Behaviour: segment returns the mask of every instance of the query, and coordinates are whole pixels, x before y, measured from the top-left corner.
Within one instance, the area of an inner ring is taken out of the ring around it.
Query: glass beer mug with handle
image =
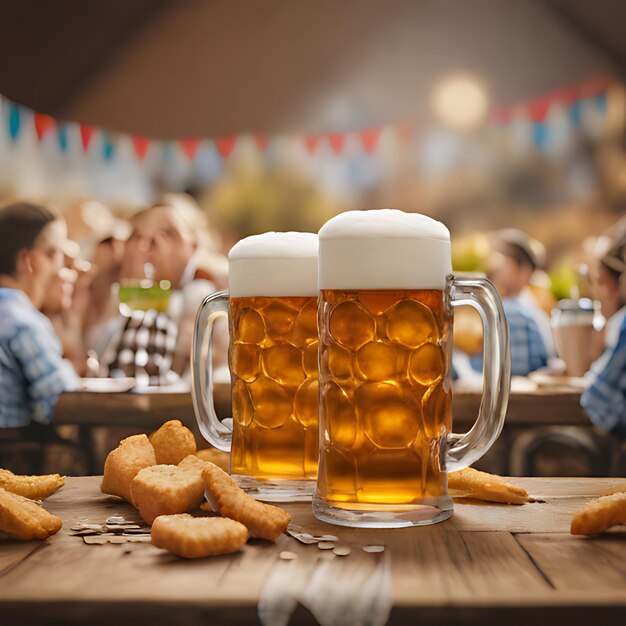
[[[467,467],[487,451],[502,430],[510,386],[510,363],[508,329],[498,292],[486,278],[463,279],[452,275],[449,231],[443,224],[425,216],[394,210],[344,212],[327,222],[319,232],[319,305],[320,463],[313,511],[319,519],[340,525],[368,527],[395,527],[430,524],[449,518],[453,513],[446,472]],[[452,307],[467,303],[478,309],[484,325],[484,391],[477,422],[466,435],[452,434],[451,387]]]
[[[282,501],[312,496],[317,472],[319,437],[318,425],[317,316],[317,235],[310,233],[267,233],[242,239],[229,252],[229,291],[209,295],[200,307],[196,320],[192,357],[192,387],[194,406],[201,433],[215,448],[231,452],[231,473],[243,488],[259,499]],[[229,363],[232,391],[232,430],[226,420],[219,422],[213,403],[213,375],[211,363],[213,325],[217,317],[228,315],[229,325]]]

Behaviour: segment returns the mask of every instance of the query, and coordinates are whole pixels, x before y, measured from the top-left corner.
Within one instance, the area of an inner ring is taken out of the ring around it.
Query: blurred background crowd
[[[624,253],[626,190],[626,49],[617,25],[626,14],[620,3],[555,0],[392,2],[215,3],[156,1],[82,3],[65,0],[50,5],[29,1],[9,6],[0,28],[0,55],[12,60],[0,72],[0,200],[27,214],[36,204],[54,212],[23,248],[34,248],[48,221],[64,223],[56,264],[38,274],[44,286],[30,301],[50,320],[78,377],[134,377],[140,386],[186,385],[193,320],[204,296],[228,285],[226,252],[240,237],[269,230],[316,231],[330,216],[343,210],[391,206],[427,214],[444,222],[452,232],[454,271],[488,273],[502,294],[511,329],[514,374],[524,376],[535,371],[582,377],[606,354],[591,374],[599,389],[584,405],[590,417],[607,431],[619,431],[625,420],[622,396],[606,391],[601,373],[607,366],[606,349],[617,351],[624,314]],[[469,309],[456,314],[454,372],[459,384],[476,385],[481,371],[481,323]],[[624,359],[610,366],[624,394]],[[9,219],[0,226],[2,242],[16,241]],[[216,359],[226,362],[225,332]],[[15,276],[9,264],[1,275]],[[7,419],[0,426],[22,426]]]

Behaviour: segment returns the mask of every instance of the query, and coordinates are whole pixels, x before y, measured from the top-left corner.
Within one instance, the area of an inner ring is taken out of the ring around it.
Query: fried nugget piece
[[[448,488],[461,492],[459,496],[494,502],[513,504],[524,504],[530,499],[525,489],[513,485],[500,476],[486,473],[471,468],[468,468],[448,474]]]
[[[572,519],[570,532],[575,535],[591,535],[603,533],[611,527],[617,525],[626,524],[626,492],[601,497],[588,502],[583,509],[576,514]]]
[[[59,488],[63,486],[65,481],[63,476],[56,474],[37,476],[15,475],[10,470],[0,469],[0,487],[10,492],[35,500],[41,500],[46,498],[55,493]]]
[[[178,465],[179,468],[187,469],[188,470],[197,472],[200,477],[202,476],[202,473],[208,462],[203,460],[196,455],[192,454],[183,459]]]
[[[195,455],[205,461],[210,462],[218,466],[226,472],[229,472],[230,468],[230,454],[214,448],[208,448],[206,449],[198,450]]]
[[[133,504],[130,487],[132,481],[139,471],[157,463],[153,447],[145,434],[131,436],[122,440],[117,448],[110,452],[105,462],[103,479],[101,485],[101,492],[118,496]]]
[[[131,494],[135,505],[139,510],[141,516],[147,524],[152,524],[157,516],[185,513],[199,507],[204,499],[204,483],[202,477],[202,468],[196,467],[183,467],[171,465],[155,465],[141,470],[131,482]]]
[[[291,518],[288,512],[278,507],[259,502],[244,492],[229,475],[212,463],[208,463],[203,472],[204,483],[207,491],[222,516],[237,520],[245,525],[252,536],[269,540],[273,540],[286,530]]]
[[[199,558],[236,552],[245,544],[249,536],[247,528],[242,524],[232,519],[216,517],[203,517],[195,518],[187,513],[176,515],[165,515],[157,517],[151,529],[151,537],[153,545],[185,558]]]
[[[155,451],[156,459],[158,464],[169,464],[176,465],[187,456],[196,452],[196,443],[192,432],[187,428],[178,420],[170,420],[162,425],[161,427],[150,435],[149,439]]]
[[[50,513],[34,502],[22,496],[10,492],[0,488],[0,530],[20,540],[45,539],[59,531],[62,526],[62,520]]]

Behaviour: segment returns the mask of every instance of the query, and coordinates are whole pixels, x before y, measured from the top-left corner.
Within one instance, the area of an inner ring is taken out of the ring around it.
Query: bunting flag
[[[143,160],[147,152],[150,142],[148,138],[141,136],[133,136],[132,140],[136,155],[137,155],[140,160]]]
[[[21,133],[34,131],[38,141],[51,134],[55,134],[60,151],[65,153],[77,147],[87,154],[96,137],[102,140],[98,143],[98,151],[92,155],[106,162],[116,158],[117,144],[123,139],[131,144],[140,166],[151,172],[157,167],[165,168],[167,159],[161,159],[157,162],[143,165],[144,160],[151,147],[163,155],[169,150],[189,162],[196,162],[202,156],[203,162],[197,167],[185,169],[196,173],[204,180],[214,179],[216,172],[221,171],[222,164],[231,158],[240,136],[230,135],[215,139],[190,137],[177,141],[166,141],[139,135],[129,137],[92,126],[57,120],[49,115],[33,111],[2,97],[3,117],[11,144],[16,146]],[[493,108],[490,121],[496,128],[516,136],[525,133],[529,143],[539,150],[550,150],[551,142],[560,140],[568,126],[575,132],[586,132],[591,136],[597,136],[602,123],[615,109],[615,101],[612,108],[608,104],[609,93],[618,86],[623,97],[623,85],[606,76],[597,76],[580,84],[567,86],[525,103]],[[358,158],[352,148],[346,150],[346,145],[361,147],[363,155],[375,155],[380,148],[382,131],[393,136],[401,143],[409,143],[415,140],[417,134],[415,125],[408,123],[398,123],[379,127],[369,127],[361,130],[313,135],[303,134],[298,137],[308,155],[314,156],[322,143],[330,148],[322,154],[325,159]],[[275,158],[274,150],[267,151],[268,145],[276,140],[277,151],[283,145],[293,145],[292,134],[289,142],[282,141],[284,135],[270,136],[264,133],[249,133],[248,137],[260,155],[271,160]],[[69,136],[70,128],[81,139],[70,147]],[[356,137],[356,142],[346,142],[347,137]],[[32,116],[33,125],[24,122]],[[559,123],[559,129],[550,127]]]
[[[45,134],[56,126],[56,120],[50,116],[44,114],[38,113],[34,113],[34,124],[36,133],[39,140],[41,140]]]
[[[200,144],[200,140],[193,138],[189,138],[180,141],[180,148],[183,153],[189,160],[193,160]]]
[[[93,135],[94,129],[90,126],[81,125],[80,128],[81,141],[83,148],[85,152],[89,149]]]
[[[237,138],[236,134],[231,136],[223,137],[216,140],[216,144],[218,151],[223,158],[227,159],[233,151]]]

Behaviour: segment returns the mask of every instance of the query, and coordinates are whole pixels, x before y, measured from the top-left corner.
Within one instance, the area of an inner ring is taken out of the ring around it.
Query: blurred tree
[[[201,203],[218,226],[232,239],[274,230],[279,231],[291,230],[317,232],[323,223],[338,211],[329,200],[310,180],[297,173],[284,170],[262,171],[256,168],[241,167],[231,171],[230,175],[212,189],[201,199]]]

